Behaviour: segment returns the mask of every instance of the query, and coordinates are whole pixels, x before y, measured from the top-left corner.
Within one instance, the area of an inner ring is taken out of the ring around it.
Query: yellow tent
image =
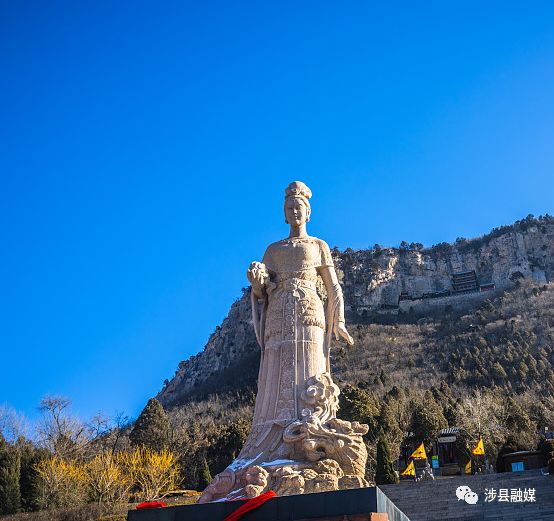
[[[413,453],[411,454],[410,458],[417,459],[427,459],[427,457],[423,443],[421,443],[419,447],[415,449]]]
[[[471,459],[466,465],[464,470],[465,472],[465,474],[471,474]]]
[[[479,439],[479,441],[477,445],[472,451],[473,455],[485,455],[483,443],[482,439]]]
[[[415,476],[415,469],[414,464],[412,459],[408,465],[406,469],[401,473],[401,476]]]

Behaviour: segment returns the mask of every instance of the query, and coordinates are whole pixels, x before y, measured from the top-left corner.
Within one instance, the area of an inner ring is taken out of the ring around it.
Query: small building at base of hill
[[[512,453],[506,454],[502,456],[502,464],[505,472],[515,472],[541,468],[546,466],[545,455],[539,451],[518,451]]]

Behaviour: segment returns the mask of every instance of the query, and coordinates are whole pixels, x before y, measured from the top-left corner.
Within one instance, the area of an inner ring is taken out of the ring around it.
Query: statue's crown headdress
[[[298,181],[293,181],[295,182],[290,183],[285,190],[285,198],[292,197],[302,197],[308,200],[312,197],[312,193],[308,186],[302,182]]]

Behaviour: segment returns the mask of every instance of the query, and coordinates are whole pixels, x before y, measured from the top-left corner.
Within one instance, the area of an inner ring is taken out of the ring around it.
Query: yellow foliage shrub
[[[87,463],[63,459],[56,456],[41,461],[35,466],[39,479],[39,508],[75,507],[84,503],[88,500],[100,503],[114,503],[127,500],[132,491],[138,500],[153,500],[176,488],[179,474],[176,458],[172,452],[165,450],[157,452],[144,447],[140,447],[113,455],[109,453],[100,453]]]
[[[135,486],[137,499],[146,501],[158,499],[168,492],[176,488],[179,474],[179,470],[175,456],[171,451],[165,449],[159,452],[154,451],[145,447],[138,447],[131,451],[127,452],[121,453],[121,457],[122,463],[130,479]]]
[[[88,486],[88,476],[86,470],[85,465],[75,461],[63,459],[55,456],[41,461],[35,466],[38,476],[38,500],[41,508],[53,508],[79,505],[85,502],[87,498]]]
[[[100,503],[113,503],[126,500],[133,484],[124,464],[125,458],[120,455],[113,455],[110,453],[99,453],[86,466],[86,470],[88,477],[89,494],[91,500]]]

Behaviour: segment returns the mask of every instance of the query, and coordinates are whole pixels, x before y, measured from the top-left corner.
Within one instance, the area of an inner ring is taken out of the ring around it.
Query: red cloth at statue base
[[[257,508],[263,504],[270,499],[277,496],[276,492],[270,490],[262,494],[249,500],[228,516],[223,521],[235,521],[239,520],[242,516],[248,512]]]
[[[168,506],[166,504],[160,501],[145,501],[147,502],[143,502],[138,505],[137,505],[136,509],[160,508]]]

